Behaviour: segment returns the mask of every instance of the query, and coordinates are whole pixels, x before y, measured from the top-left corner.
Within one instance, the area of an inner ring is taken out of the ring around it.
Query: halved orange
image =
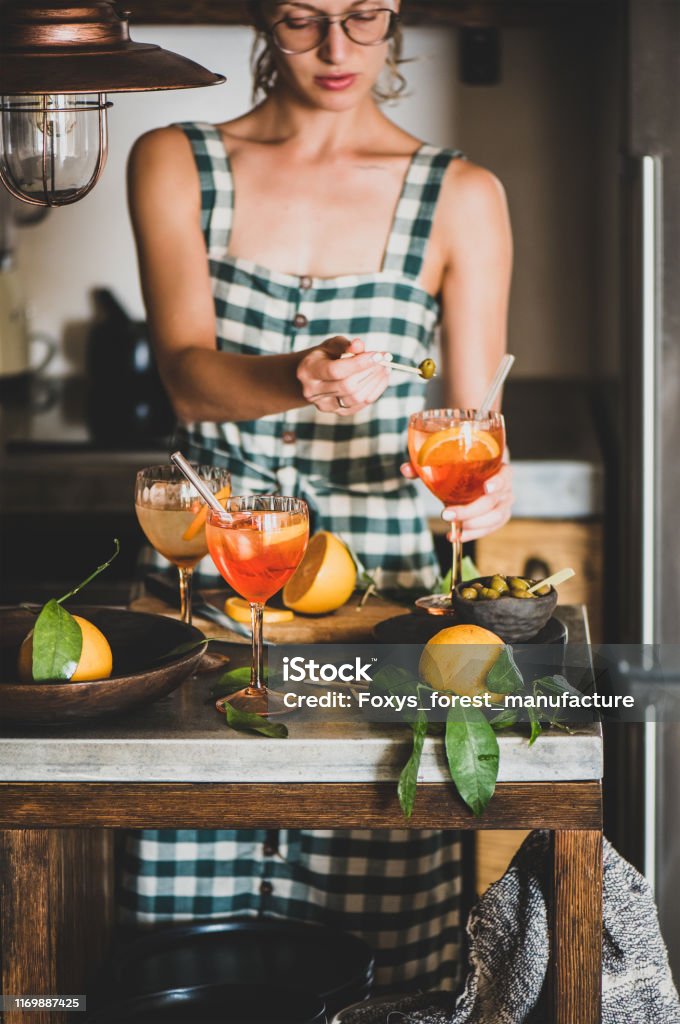
[[[339,538],[326,530],[312,536],[302,561],[294,574],[283,589],[283,603],[293,611],[305,614],[324,614],[337,610],[349,599],[356,585],[356,567],[348,550]]]
[[[462,424],[455,427],[435,432],[426,440],[418,452],[417,459],[419,465],[442,465],[455,462],[485,461],[497,458],[500,454],[499,444],[490,432],[476,429],[470,424]]]
[[[191,541],[199,532],[204,526],[207,520],[208,508],[207,504],[202,504],[198,512],[185,531],[182,536],[183,541]],[[215,497],[218,500],[228,498],[231,494],[231,489],[230,485],[226,485],[216,492]]]
[[[234,596],[226,598],[224,609],[227,615],[236,621],[242,623],[250,623],[251,619],[250,607],[249,603],[242,598]],[[264,623],[280,623],[294,620],[294,615],[292,611],[285,609],[265,607],[263,613],[263,619]]]

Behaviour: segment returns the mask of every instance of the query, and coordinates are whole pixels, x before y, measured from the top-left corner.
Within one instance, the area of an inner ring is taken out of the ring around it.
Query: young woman
[[[401,471],[409,415],[427,404],[426,383],[395,374],[383,365],[386,355],[416,365],[431,352],[435,325],[441,323],[446,404],[463,408],[479,402],[504,350],[511,258],[511,238],[504,193],[496,177],[453,152],[429,146],[391,123],[377,101],[400,85],[398,5],[394,0],[263,0],[252,5],[263,46],[255,79],[266,98],[244,116],[226,123],[177,125],[146,134],[135,146],[130,161],[130,201],[146,305],[160,370],[181,424],[184,450],[200,462],[226,461],[237,493],[282,491],[308,500],[316,528],[330,529],[347,541],[370,570],[379,566],[387,583],[432,583],[435,566],[432,544],[414,484]],[[128,844],[123,903],[138,921],[258,912],[328,922],[364,935],[378,951],[379,986],[436,985],[455,982],[458,947],[458,846],[451,832],[353,832],[143,833]],[[504,465],[479,501],[444,513],[463,522],[463,540],[480,537],[508,521],[511,502],[510,470]]]

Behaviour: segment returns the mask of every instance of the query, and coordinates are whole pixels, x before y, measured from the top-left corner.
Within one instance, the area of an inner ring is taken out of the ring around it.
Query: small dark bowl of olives
[[[457,584],[453,594],[453,606],[461,622],[472,623],[496,633],[507,643],[521,643],[532,639],[545,625],[552,615],[557,603],[557,591],[549,585],[529,595],[528,590],[536,581],[521,577],[495,574]]]

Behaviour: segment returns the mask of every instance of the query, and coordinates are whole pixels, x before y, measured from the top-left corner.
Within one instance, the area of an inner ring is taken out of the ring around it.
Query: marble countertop
[[[355,709],[295,713],[286,717],[289,733],[288,739],[270,739],[232,731],[215,710],[207,677],[192,678],[167,697],[117,720],[109,719],[97,723],[36,729],[5,725],[0,727],[0,781],[173,782],[329,783],[396,781],[409,755],[411,733],[405,726],[370,723]],[[527,734],[510,731],[499,734],[500,757],[499,782],[596,780],[602,777],[602,739],[599,725],[580,726],[572,735],[550,728],[529,748]],[[450,782],[440,736],[426,738],[418,780],[425,782]],[[570,643],[582,644],[588,639],[584,608],[563,606],[555,613],[567,624]]]

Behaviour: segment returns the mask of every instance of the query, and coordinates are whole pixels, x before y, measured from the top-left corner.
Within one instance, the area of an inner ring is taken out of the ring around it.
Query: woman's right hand
[[[304,398],[322,412],[331,413],[346,417],[354,415],[379,398],[389,383],[390,369],[383,363],[391,357],[385,352],[366,352],[363,342],[359,339],[350,340],[340,335],[327,340],[307,353],[298,364],[297,377],[301,385]]]

